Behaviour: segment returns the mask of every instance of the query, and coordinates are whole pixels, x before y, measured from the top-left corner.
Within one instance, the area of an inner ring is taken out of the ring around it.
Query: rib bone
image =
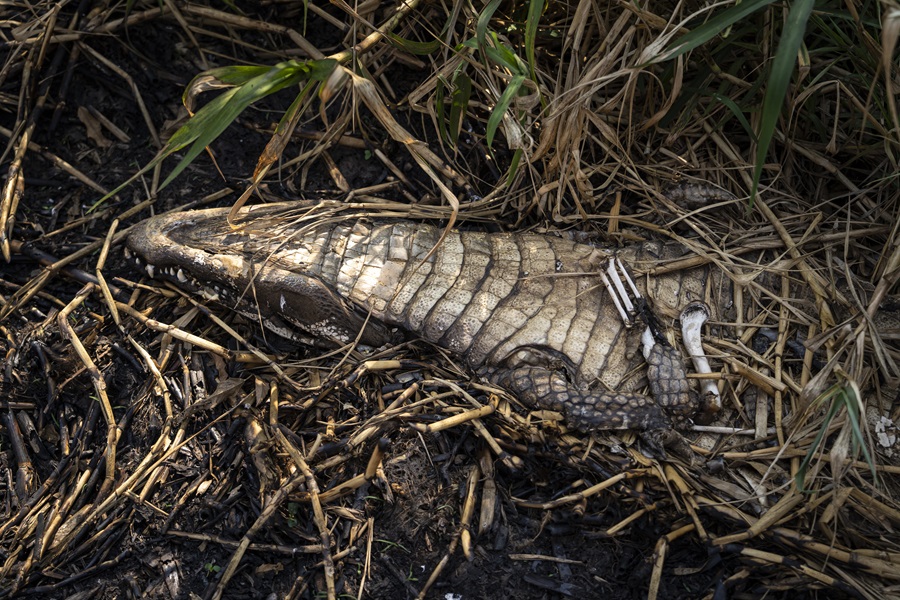
[[[625,326],[630,327],[634,321],[634,306],[622,282],[622,277],[616,269],[619,265],[624,276],[631,284],[632,289],[637,292],[627,272],[622,265],[617,259],[613,258],[608,261],[606,271],[600,271],[600,276],[620,315]],[[636,292],[636,298],[640,298],[640,294]]]
[[[615,257],[609,260],[605,271],[600,272],[601,278],[615,305],[626,328],[632,327],[637,313],[637,306],[642,304],[643,298],[625,267],[619,258]],[[652,330],[648,325],[643,332],[641,338],[643,355],[647,358],[656,341]],[[628,284],[627,290],[623,280]]]

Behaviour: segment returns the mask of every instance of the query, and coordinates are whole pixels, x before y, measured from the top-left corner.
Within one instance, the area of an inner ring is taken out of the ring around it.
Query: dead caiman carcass
[[[651,278],[631,276],[682,250],[680,246],[649,242],[613,251],[549,235],[451,231],[441,241],[442,229],[418,222],[359,218],[341,220],[301,219],[308,210],[290,202],[243,208],[233,228],[227,221],[228,208],[161,215],[141,223],[128,238],[128,248],[137,254],[151,276],[164,278],[262,321],[266,328],[286,338],[306,343],[346,344],[355,340],[374,347],[388,342],[396,326],[463,356],[470,367],[507,388],[529,404],[562,412],[570,424],[579,429],[656,429],[687,426],[698,409],[698,397],[686,380],[681,352],[670,345],[652,316],[654,311],[671,323],[683,308],[691,308],[682,320],[694,354],[699,355],[699,326],[709,313],[702,301],[713,291],[729,296],[727,279],[704,268]],[[653,398],[634,392],[640,377],[641,344]],[[705,395],[718,397],[715,385],[708,381]],[[642,300],[650,297],[652,310]]]

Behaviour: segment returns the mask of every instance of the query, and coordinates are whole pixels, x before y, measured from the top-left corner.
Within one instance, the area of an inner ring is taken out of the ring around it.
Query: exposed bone
[[[637,299],[643,298],[637,288],[635,283],[621,261],[617,256],[615,260],[626,282],[628,283],[634,297]]]
[[[622,276],[631,283],[630,278],[621,261],[617,259],[609,260],[607,270],[620,297],[624,306],[631,316],[634,312],[634,305],[631,301],[625,288],[622,282]],[[631,286],[636,298],[640,298],[640,294],[632,284]],[[617,266],[621,269],[621,275],[616,269]]]
[[[600,274],[602,280],[622,319],[622,320],[626,327],[630,327],[632,323],[630,316],[623,306],[616,289],[605,272],[601,271]],[[610,270],[614,278],[616,277],[615,271]]]
[[[646,327],[641,336],[642,352],[645,358],[648,359],[650,355],[650,351],[657,342],[652,333],[650,327]]]
[[[702,302],[691,302],[682,312],[680,316],[683,343],[691,358],[696,372],[702,374],[710,374],[712,371],[703,350],[701,340],[701,327],[708,320],[710,313],[708,306]],[[715,412],[721,409],[722,403],[716,381],[711,379],[700,379],[701,395],[709,400],[708,405]]]
[[[636,314],[635,305],[642,297],[640,293],[620,259],[616,257],[609,260],[606,267],[606,272],[600,271],[601,278],[621,317],[626,328],[631,326],[634,322],[634,315]],[[630,289],[626,289],[623,280],[627,282]]]
[[[634,323],[635,307],[642,296],[620,259],[615,258],[609,260],[605,271],[600,272],[601,278],[615,305],[626,328],[630,327]],[[647,358],[656,341],[649,326],[641,333],[642,354]],[[623,283],[623,280],[628,283],[628,290]]]

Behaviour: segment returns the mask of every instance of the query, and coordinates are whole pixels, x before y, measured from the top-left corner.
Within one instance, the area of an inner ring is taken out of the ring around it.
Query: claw
[[[710,313],[708,306],[702,302],[691,302],[682,312],[680,316],[683,342],[691,358],[697,373],[708,374],[712,372],[708,361],[703,350],[701,340],[701,327],[708,320]],[[722,403],[716,382],[711,379],[700,379],[701,396],[705,399],[705,412],[716,413],[721,409]]]

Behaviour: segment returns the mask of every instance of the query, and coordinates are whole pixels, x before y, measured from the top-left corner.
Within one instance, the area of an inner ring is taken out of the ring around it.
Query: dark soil
[[[626,455],[609,452],[606,464],[585,456],[585,440],[511,430],[498,416],[484,422],[523,466],[508,470],[466,425],[436,434],[418,432],[401,419],[382,434],[388,442],[381,473],[369,484],[324,508],[335,543],[335,581],[340,597],[356,597],[362,585],[368,598],[414,598],[444,556],[450,560],[428,595],[435,598],[645,598],[652,569],[663,536],[691,521],[661,492],[621,483],[584,501],[549,511],[522,507],[516,498],[538,503],[581,490],[634,466]],[[209,597],[239,543],[261,515],[264,500],[285,483],[290,463],[271,439],[256,434],[269,415],[254,383],[267,387],[272,371],[226,362],[189,345],[177,344],[165,377],[191,384],[197,400],[236,380],[238,388],[188,421],[184,448],[158,472],[158,479],[136,488],[130,505],[99,516],[93,529],[71,540],[67,549],[39,548],[40,530],[17,536],[29,545],[3,547],[3,559],[15,567],[0,582],[0,594],[24,597],[161,598]],[[2,522],[18,519],[28,498],[15,481],[21,467],[9,446],[8,427],[20,428],[34,467],[34,487],[50,483],[58,497],[72,496],[61,528],[77,525],[95,505],[102,488],[107,430],[89,374],[52,317],[81,290],[83,284],[60,274],[2,325],[3,452]],[[128,83],[75,44],[56,45],[30,92],[49,91],[48,102],[36,119],[32,141],[110,190],[152,159],[157,150]],[[346,448],[354,424],[374,416],[390,399],[389,385],[438,376],[456,379],[471,394],[484,397],[465,371],[437,369],[445,359],[421,343],[389,351],[388,357],[416,359],[426,366],[365,375],[356,385],[330,393],[313,411],[299,408],[315,393],[282,392],[280,425],[302,450],[319,449],[307,458],[323,491],[364,471],[377,440]],[[93,293],[69,320],[100,370],[122,434],[117,449],[115,487],[123,484],[168,425],[161,396],[125,334],[132,335],[154,358],[166,350],[157,334],[127,318],[118,330],[99,294]],[[59,258],[105,236],[114,217],[146,198],[149,175],[91,214],[87,212],[101,195],[60,169],[38,150],[25,154],[25,195],[17,211],[13,238]],[[224,593],[225,598],[324,597],[322,551],[305,549],[321,541],[302,485],[257,532]],[[132,77],[156,126],[165,137],[183,117],[181,92],[200,69],[198,53],[174,19],[156,18],[131,26],[125,35],[85,37],[83,42]],[[225,206],[236,200],[268,139],[265,133],[293,98],[289,91],[248,110],[212,147],[215,163],[204,153],[145,210],[120,225],[124,228],[156,212],[193,202],[225,187],[235,190],[213,202]],[[711,597],[727,576],[739,571],[736,557],[718,554],[693,535],[683,535],[668,543],[659,594],[661,598]],[[471,558],[457,545],[468,475],[484,457],[494,464],[498,500],[490,529],[475,537]],[[269,197],[341,198],[324,160],[316,160],[306,170],[273,170],[262,191]],[[387,188],[386,194],[400,200],[436,194],[403,147],[391,141],[364,110],[359,131],[347,133],[366,138],[401,168],[418,189]],[[367,150],[337,147],[330,156],[353,190],[391,181],[394,175]],[[0,294],[7,301],[41,269],[25,251],[1,266]],[[484,149],[475,145],[448,159],[473,169],[476,192],[487,193],[492,176]],[[213,52],[252,62],[275,59],[205,35],[202,42],[211,65],[232,62]],[[127,134],[129,141],[91,139],[77,111],[94,109]],[[430,73],[395,62],[387,73],[398,101]],[[187,309],[176,301],[143,294],[137,308],[156,307],[151,317],[169,324]],[[311,14],[307,37],[319,48],[339,47],[342,36]],[[430,122],[399,102],[394,115],[422,139],[435,139]],[[116,247],[107,262],[106,279],[142,280]],[[299,12],[271,3],[257,17],[302,29]],[[226,345],[234,343],[202,315],[185,329]],[[265,348],[254,324],[219,311],[243,335]],[[239,30],[243,41],[277,50],[281,37]],[[12,131],[22,124],[10,100],[0,110],[0,125]],[[650,510],[612,537],[606,531],[643,506]],[[320,356],[319,350],[301,349],[282,355],[285,362]],[[20,72],[7,75],[2,92],[18,95]],[[324,381],[341,357],[314,361]],[[49,498],[39,527],[50,527],[58,506]],[[807,582],[783,595],[815,597],[816,590]],[[747,597],[755,597],[758,582],[743,579],[736,586]],[[311,146],[299,137],[284,151],[286,159]],[[355,355],[334,376],[344,376],[366,357]],[[93,274],[96,254],[73,265]],[[317,386],[302,369],[297,376],[312,390]],[[317,131],[321,121],[303,123],[303,131]],[[178,415],[184,415],[183,399],[173,398]],[[72,19],[72,5],[63,8],[60,19]],[[41,568],[24,568],[27,553]],[[348,452],[347,461],[325,462]],[[165,174],[178,160],[166,161]]]

